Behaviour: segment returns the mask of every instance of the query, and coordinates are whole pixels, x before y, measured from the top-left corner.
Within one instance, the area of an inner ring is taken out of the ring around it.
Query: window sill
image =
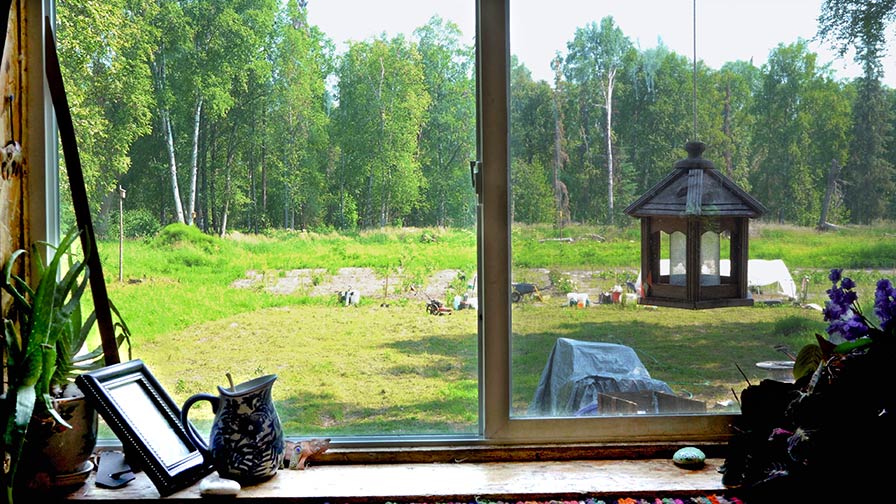
[[[272,479],[256,485],[243,487],[238,498],[290,502],[470,502],[474,500],[517,501],[623,497],[684,497],[712,494],[723,495],[729,492],[721,483],[719,470],[724,458],[708,458],[704,467],[692,470],[676,467],[669,458],[568,458],[549,460],[477,461],[381,463],[314,463],[305,470],[281,470]],[[81,487],[67,496],[68,500],[136,501],[158,499],[160,494],[142,471],[136,479],[121,489],[103,489],[95,485],[93,476]],[[202,498],[198,483],[171,495],[167,499],[188,501]]]

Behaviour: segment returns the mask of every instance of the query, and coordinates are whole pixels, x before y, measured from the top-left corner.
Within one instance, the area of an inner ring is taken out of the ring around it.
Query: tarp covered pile
[[[597,403],[599,394],[610,394],[624,392],[654,391],[672,394],[671,388],[664,382],[652,378],[632,348],[618,344],[582,341],[566,338],[558,338],[552,350],[529,408],[528,414],[534,416],[572,416]]]

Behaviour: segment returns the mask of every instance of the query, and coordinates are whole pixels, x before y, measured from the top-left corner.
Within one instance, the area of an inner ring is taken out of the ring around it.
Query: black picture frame
[[[76,378],[76,383],[121,442],[129,464],[135,470],[143,470],[156,487],[161,496],[167,496],[196,482],[213,471],[211,465],[205,462],[202,455],[187,435],[185,428],[195,429],[192,425],[184,426],[180,419],[180,409],[147,367],[142,360],[135,359],[82,374]]]

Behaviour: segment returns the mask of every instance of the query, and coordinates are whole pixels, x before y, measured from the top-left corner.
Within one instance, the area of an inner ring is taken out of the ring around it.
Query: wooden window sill
[[[271,480],[241,489],[238,498],[269,501],[350,503],[367,502],[468,502],[475,500],[521,501],[543,499],[572,499],[624,497],[682,497],[712,494],[723,495],[729,493],[721,483],[720,467],[724,459],[710,457],[703,468],[691,470],[676,467],[669,458],[628,459],[483,462],[464,462],[313,465],[304,470],[280,470]],[[160,495],[144,473],[138,473],[136,479],[121,489],[104,489],[96,486],[92,475],[84,485],[67,496],[69,500],[133,501],[159,499]],[[188,501],[202,498],[199,483],[168,496],[164,499]]]

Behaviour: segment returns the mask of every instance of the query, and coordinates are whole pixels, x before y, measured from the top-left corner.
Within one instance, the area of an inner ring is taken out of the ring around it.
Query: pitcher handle
[[[217,412],[220,399],[214,395],[206,393],[199,393],[192,396],[186,400],[181,409],[181,420],[188,438],[192,441],[198,451],[202,454],[203,458],[206,463],[211,463],[211,455],[206,441],[200,438],[195,429],[188,421],[188,413],[191,407],[196,403],[200,401],[210,401],[214,413]]]

